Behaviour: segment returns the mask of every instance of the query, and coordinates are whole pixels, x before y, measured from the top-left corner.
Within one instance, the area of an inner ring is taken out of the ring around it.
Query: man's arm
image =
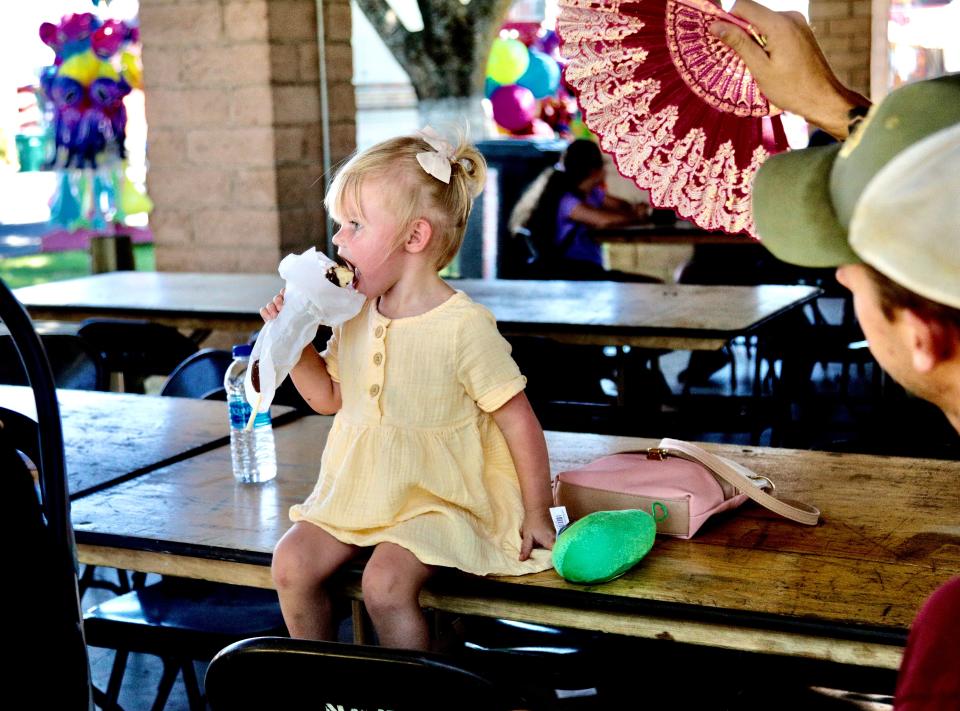
[[[870,100],[844,86],[833,73],[808,24],[800,13],[773,11],[750,0],[738,0],[730,12],[751,23],[767,42],[766,49],[762,48],[744,31],[731,23],[717,22],[710,26],[710,32],[732,48],[742,57],[764,95],[777,107],[798,115],[841,140],[847,139],[851,108],[870,106]]]

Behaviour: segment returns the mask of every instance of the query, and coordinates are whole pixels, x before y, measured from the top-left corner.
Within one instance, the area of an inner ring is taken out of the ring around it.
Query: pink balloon
[[[39,35],[44,44],[57,51],[62,47],[63,40],[59,35],[59,28],[51,23],[43,22],[39,29]]]
[[[534,118],[530,124],[519,130],[511,132],[511,135],[520,138],[555,138],[556,134],[553,128],[546,122],[538,118]]]
[[[501,126],[511,131],[518,131],[530,125],[537,112],[537,103],[533,94],[529,89],[516,85],[508,85],[500,87],[493,92],[490,99],[492,104],[494,121]]]
[[[65,16],[61,21],[60,29],[67,41],[83,39],[89,37],[94,19],[94,16],[90,13],[76,13]]]
[[[536,117],[532,122],[532,134],[537,137],[550,138],[555,138],[556,136],[553,128],[545,121]]]
[[[122,23],[110,20],[95,31],[91,37],[91,46],[96,55],[102,59],[108,58],[115,54],[124,40],[126,33]]]
[[[516,32],[519,40],[529,47],[536,42],[540,28],[540,23],[536,22],[528,22],[519,21],[515,22],[506,22],[501,27],[501,32],[506,31],[512,31]]]

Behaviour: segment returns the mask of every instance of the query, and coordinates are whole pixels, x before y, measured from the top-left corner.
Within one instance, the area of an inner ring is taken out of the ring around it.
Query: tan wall
[[[156,243],[157,269],[169,271],[273,271],[282,255],[314,245],[325,247],[321,105],[315,0],[140,0],[140,16],[149,143],[148,189],[156,205],[150,220]],[[355,108],[351,80],[349,0],[326,0],[325,30],[330,109],[330,154],[334,163],[353,150],[355,139]]]
[[[865,95],[870,96],[871,18],[872,0],[811,0],[809,7],[810,22],[827,58],[842,83]]]

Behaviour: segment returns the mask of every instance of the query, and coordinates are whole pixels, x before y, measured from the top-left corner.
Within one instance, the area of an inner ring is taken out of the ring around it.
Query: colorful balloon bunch
[[[47,103],[52,124],[55,151],[49,165],[60,172],[58,189],[51,202],[51,222],[71,230],[86,228],[101,231],[123,222],[128,215],[150,212],[153,206],[149,197],[128,178],[125,144],[127,115],[122,101],[132,90],[142,88],[142,72],[139,60],[132,47],[138,40],[138,30],[122,21],[100,19],[91,13],[64,15],[59,24],[43,23],[39,30],[40,39],[56,53],[55,63],[41,72],[41,92]]]
[[[97,167],[97,161],[110,156],[123,160],[126,119],[123,98],[134,88],[140,88],[141,74],[138,59],[125,47],[138,40],[138,30],[121,21],[113,20],[102,21],[90,12],[66,15],[59,24],[43,23],[39,31],[41,40],[55,51],[56,57],[54,65],[44,69],[41,75],[41,88],[52,106],[56,153],[51,163],[55,167]]]
[[[501,28],[500,37],[493,42],[486,69],[486,96],[491,105],[494,121],[507,133],[517,136],[531,136],[554,137],[558,133],[566,136],[569,132],[569,124],[576,109],[575,103],[562,84],[558,51],[559,39],[555,31],[541,28],[538,23],[508,23]]]

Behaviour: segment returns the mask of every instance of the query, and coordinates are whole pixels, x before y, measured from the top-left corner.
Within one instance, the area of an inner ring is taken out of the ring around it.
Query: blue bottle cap
[[[232,350],[232,354],[234,358],[241,357],[250,357],[252,350],[252,346],[248,344],[239,344],[233,346]]]

